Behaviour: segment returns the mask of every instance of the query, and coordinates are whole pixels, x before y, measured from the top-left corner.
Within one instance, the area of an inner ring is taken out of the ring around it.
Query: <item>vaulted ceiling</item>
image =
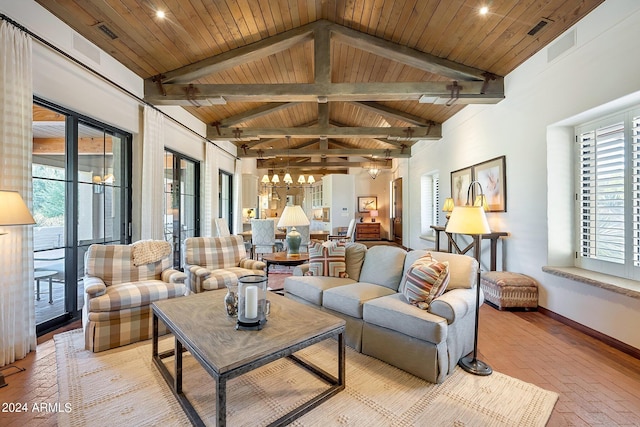
[[[231,140],[239,147],[238,156],[258,158],[258,167],[299,169],[305,173],[343,172],[347,166],[365,165],[370,160],[410,156],[411,146],[425,140],[441,138],[441,124],[470,103],[494,104],[505,98],[503,77],[605,0],[397,0],[213,0],[35,0],[145,80],[145,101],[155,105],[180,105],[208,125],[207,138],[214,140]],[[481,6],[488,6],[487,14],[478,13]]]

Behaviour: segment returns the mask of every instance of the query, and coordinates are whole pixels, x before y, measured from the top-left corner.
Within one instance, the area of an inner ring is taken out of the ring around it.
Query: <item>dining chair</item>
[[[353,236],[354,234],[356,221],[355,218],[352,218],[349,223],[346,234],[344,235],[330,235],[328,236],[328,240],[333,240],[349,242],[347,241],[353,241]]]
[[[251,219],[252,245],[252,251],[254,258],[258,260],[259,254],[275,252],[276,241],[275,238],[275,221],[271,219]]]
[[[215,218],[214,221],[213,226],[214,224],[213,231],[213,237],[226,237],[231,235],[230,232],[226,219],[222,218]]]

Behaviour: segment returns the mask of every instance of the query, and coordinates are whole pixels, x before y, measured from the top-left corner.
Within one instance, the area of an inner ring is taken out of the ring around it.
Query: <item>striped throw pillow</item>
[[[440,262],[432,258],[431,254],[427,254],[414,262],[405,274],[405,281],[403,289],[403,294],[410,304],[414,305],[421,309],[426,310],[432,301],[444,293],[449,282],[450,278],[449,267],[448,262]]]
[[[309,247],[309,268],[306,274],[312,276],[325,276],[347,278],[345,257],[346,249],[344,245],[336,242],[326,242],[322,244],[318,242],[314,242]]]

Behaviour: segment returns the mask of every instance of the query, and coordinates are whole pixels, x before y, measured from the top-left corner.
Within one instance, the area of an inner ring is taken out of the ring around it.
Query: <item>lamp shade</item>
[[[297,205],[292,206],[286,206],[284,210],[278,223],[278,227],[293,227],[298,226],[309,225],[310,222],[303,210],[301,206]]]
[[[0,225],[3,226],[22,225],[35,224],[35,221],[19,193],[15,191],[0,190],[0,206],[3,206],[0,210]]]
[[[289,184],[293,183],[293,180],[290,174],[290,173],[287,172],[284,177],[283,180],[285,183]]]
[[[454,202],[452,198],[446,198],[442,209],[443,212],[452,212],[454,207]]]
[[[379,214],[378,210],[370,210],[369,212],[370,216],[374,218],[379,216]]]
[[[315,178],[311,175],[310,175],[307,180],[308,184],[312,184],[315,183]]]
[[[481,206],[456,206],[453,210],[446,227],[446,233],[452,233],[474,235],[478,235],[487,234],[491,232],[484,210]]]

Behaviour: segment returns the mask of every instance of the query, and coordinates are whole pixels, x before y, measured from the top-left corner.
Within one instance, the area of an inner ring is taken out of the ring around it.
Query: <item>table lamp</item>
[[[372,223],[376,222],[375,218],[379,216],[379,214],[378,210],[372,210],[368,213],[370,213],[371,221]]]
[[[473,374],[486,376],[492,374],[492,368],[485,363],[477,359],[477,347],[479,312],[481,271],[480,270],[480,247],[481,241],[480,236],[491,232],[482,203],[478,206],[471,205],[471,189],[475,183],[480,187],[480,196],[485,197],[481,185],[478,181],[473,181],[469,186],[467,194],[467,202],[465,206],[458,206],[454,207],[446,227],[446,232],[471,235],[474,239],[475,257],[478,263],[476,290],[475,324],[474,343],[473,352],[465,357],[461,358],[458,364],[466,371]]]
[[[309,225],[310,222],[300,205],[285,206],[277,227],[291,227],[290,231],[286,234],[286,239],[288,247],[288,251],[287,256],[292,257],[299,256],[299,249],[302,238],[299,232],[294,228],[297,226],[302,226]]]
[[[19,193],[16,191],[0,190],[0,205],[2,208],[0,211],[0,226],[5,226],[28,225],[35,224],[35,221]],[[0,368],[0,388],[7,386],[3,372],[3,371],[11,368],[15,369],[19,372],[26,369],[13,365],[9,365]],[[0,232],[0,235],[9,234],[6,232]]]
[[[448,213],[446,214],[447,224],[448,222],[454,207],[454,203],[453,198],[449,197],[450,198],[446,198],[444,204],[442,208],[442,211]]]

